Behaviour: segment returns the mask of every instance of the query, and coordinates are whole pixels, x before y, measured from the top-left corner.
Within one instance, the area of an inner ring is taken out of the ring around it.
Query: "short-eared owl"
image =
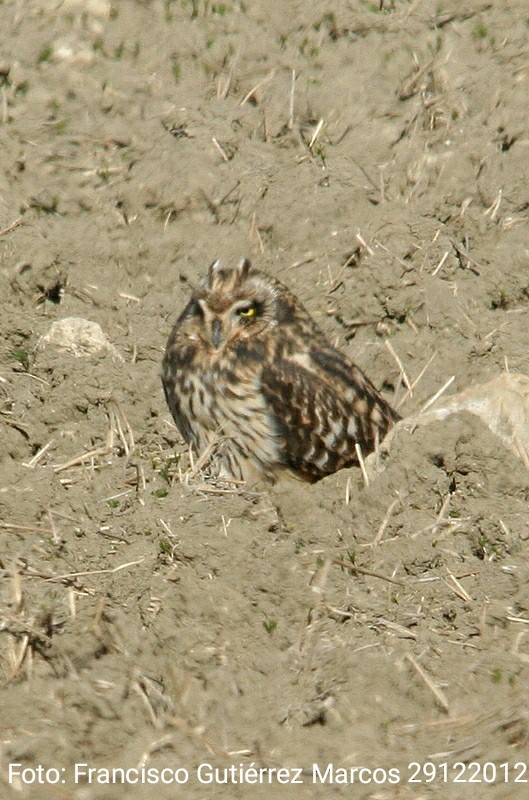
[[[211,474],[245,480],[264,474],[272,478],[283,467],[308,480],[314,481],[347,466],[358,464],[355,443],[365,455],[374,449],[377,437],[381,439],[398,416],[358,367],[329,343],[298,300],[281,282],[251,267],[245,258],[233,269],[224,269],[218,260],[213,263],[175,324],[166,346],[162,378],[166,399],[180,433],[198,454],[210,453]]]

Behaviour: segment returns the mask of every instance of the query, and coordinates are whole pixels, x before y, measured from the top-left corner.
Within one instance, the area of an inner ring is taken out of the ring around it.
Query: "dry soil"
[[[529,373],[529,7],[526,0],[320,0],[174,0],[5,0],[0,3],[0,339],[1,797],[100,800],[160,798],[483,798],[526,798],[529,755],[529,646],[528,471],[475,417],[463,415],[396,436],[383,470],[366,488],[359,470],[346,470],[312,486],[288,482],[234,493],[186,476],[188,457],[164,403],[158,372],[166,338],[193,285],[216,256],[230,263],[245,254],[296,292],[328,335],[358,363],[405,416],[416,411],[453,377],[448,394],[508,370]],[[188,782],[151,785],[75,781],[75,763],[98,769],[187,769]],[[99,324],[110,346],[96,353],[81,344],[73,351],[40,341],[56,321],[73,317]],[[300,783],[282,783],[267,769],[255,786],[250,772],[215,786],[197,768],[205,765],[300,770]],[[9,763],[58,769],[59,785],[28,783],[9,773]],[[313,782],[313,764],[337,769],[332,783]],[[380,769],[353,779],[352,768]],[[414,783],[411,761],[422,765]]]

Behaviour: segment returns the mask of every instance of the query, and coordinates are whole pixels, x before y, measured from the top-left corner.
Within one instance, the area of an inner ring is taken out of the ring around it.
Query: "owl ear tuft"
[[[248,275],[249,271],[251,267],[251,263],[248,258],[244,257],[239,262],[236,268],[237,275],[239,280],[244,280]]]
[[[224,282],[228,279],[234,285],[246,279],[251,266],[250,261],[246,258],[242,258],[233,270],[225,270],[222,266],[220,259],[216,259],[210,266],[207,275],[207,285],[210,290],[218,283]]]
[[[207,277],[207,283],[210,288],[212,287],[214,281],[216,276],[221,269],[221,263],[220,259],[216,259],[210,266],[208,270]]]

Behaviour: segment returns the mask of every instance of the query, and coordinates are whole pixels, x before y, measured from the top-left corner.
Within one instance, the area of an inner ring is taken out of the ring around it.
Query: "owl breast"
[[[203,454],[209,455],[209,473],[213,476],[246,480],[262,472],[272,478],[274,470],[281,460],[281,443],[277,423],[261,391],[259,370],[243,369],[239,368],[236,375],[230,367],[226,368],[208,358],[201,366],[198,362],[205,360],[198,357],[191,368],[165,369],[164,381],[167,400],[178,428],[184,439],[192,445],[198,458]]]

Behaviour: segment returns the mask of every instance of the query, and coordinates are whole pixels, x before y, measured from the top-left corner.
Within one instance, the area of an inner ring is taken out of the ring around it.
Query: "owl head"
[[[277,289],[273,280],[256,270],[252,270],[248,259],[242,259],[236,267],[231,269],[223,268],[219,260],[214,261],[204,279],[200,282],[182,316],[182,321],[192,326],[193,330],[212,350],[220,350],[261,333],[267,328],[275,324],[276,314]]]

